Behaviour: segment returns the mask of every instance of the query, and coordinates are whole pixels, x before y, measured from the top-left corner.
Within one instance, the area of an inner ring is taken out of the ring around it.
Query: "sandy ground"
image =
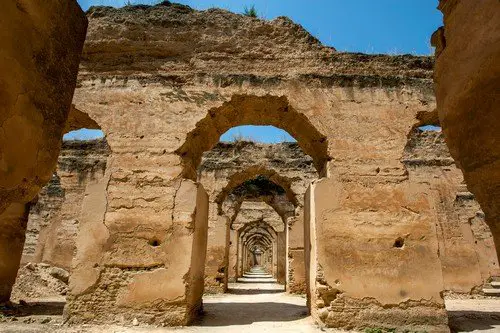
[[[45,301],[45,307],[33,305],[24,307],[25,315],[17,317],[17,321],[12,321],[0,323],[0,332],[31,332],[35,333],[48,332],[60,332],[69,333],[84,332],[123,333],[142,332],[235,332],[241,333],[254,332],[278,332],[282,333],[295,332],[322,332],[319,328],[315,326],[311,318],[307,314],[306,301],[304,297],[286,294],[282,292],[259,294],[231,294],[204,296],[204,308],[205,314],[201,320],[190,327],[174,328],[167,328],[144,326],[130,327],[108,326],[84,326],[72,327],[62,326],[62,308],[65,304],[54,299]]]
[[[16,316],[0,317],[0,333],[43,333],[47,332],[62,333],[78,333],[83,332],[98,333],[138,333],[151,332],[155,333],[172,332],[186,333],[191,332],[235,332],[239,333],[256,332],[275,332],[279,333],[298,332],[325,332],[316,326],[311,318],[307,316],[307,310],[304,297],[289,295],[281,292],[260,294],[250,293],[228,294],[213,296],[205,296],[204,301],[205,316],[193,326],[177,328],[168,328],[145,326],[132,326],[131,322],[129,327],[117,326],[78,326],[74,327],[62,326],[62,313],[65,299],[46,299],[41,303],[32,303],[19,307]],[[449,312],[451,332],[500,333],[500,299],[471,299],[469,300],[447,300],[446,304]]]
[[[449,321],[449,325],[452,332],[470,332],[493,333],[500,333],[500,298],[496,299],[484,299],[446,300],[446,307],[448,311]]]

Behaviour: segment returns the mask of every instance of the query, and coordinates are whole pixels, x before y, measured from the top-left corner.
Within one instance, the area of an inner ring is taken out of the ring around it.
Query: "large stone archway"
[[[265,144],[250,142],[237,142],[235,143],[220,143],[203,155],[202,163],[198,171],[198,180],[208,192],[211,208],[209,216],[209,234],[206,272],[206,291],[210,293],[225,291],[221,282],[235,282],[239,274],[233,269],[236,265],[233,259],[237,251],[237,231],[229,228],[240,211],[242,202],[247,199],[263,201],[275,209],[288,226],[288,281],[289,291],[297,293],[305,293],[305,272],[303,256],[304,241],[303,234],[303,208],[304,194],[311,181],[318,177],[311,157],[303,153],[297,143]],[[227,242],[231,243],[228,250]]]
[[[437,268],[432,226],[437,221],[436,210],[428,198],[429,188],[412,180],[401,158],[409,130],[420,116],[431,113],[434,106],[430,80],[432,60],[426,57],[340,54],[326,47],[285,17],[270,21],[255,20],[216,10],[200,13],[185,6],[165,4],[126,9],[93,8],[88,14],[92,21],[74,103],[105,127],[116,156],[98,198],[100,210],[91,216],[89,226],[80,237],[68,313],[71,321],[113,321],[117,314],[128,322],[137,310],[142,321],[182,324],[189,322],[200,305],[200,272],[190,268],[203,258],[207,198],[201,187],[183,178],[195,179],[200,153],[214,143],[219,128],[206,128],[219,114],[233,117],[225,123],[275,123],[295,134],[302,128],[309,134],[301,137],[303,148],[313,156],[321,174],[331,176],[312,185],[305,200],[311,276],[312,314],[330,326],[347,328],[372,326],[446,330],[441,297],[442,281]],[[2,115],[0,206],[1,234],[1,301],[7,298],[22,239],[28,202],[46,181],[55,165],[61,135],[68,113],[80,48],[85,32],[85,20],[74,1],[55,1],[45,6],[18,0],[3,11],[2,48],[9,55],[0,61],[3,72],[0,103],[7,110]],[[498,30],[498,1],[475,2],[444,0],[439,3],[445,15],[446,28],[433,37],[437,46],[436,81],[440,117],[452,154],[464,172],[466,180],[483,207],[498,244],[498,147],[497,132]],[[247,109],[243,97],[254,101],[258,113],[235,121],[231,104]],[[18,50],[17,34],[9,34],[13,28],[19,30],[34,49]],[[278,110],[279,121],[268,119],[268,110]],[[332,257],[345,258],[343,271]],[[154,295],[147,289],[152,283],[156,287]],[[51,31],[46,31],[45,20],[51,22]],[[294,118],[285,117],[291,109]],[[410,324],[397,318],[410,318]],[[248,29],[237,29],[243,23]]]
[[[247,95],[233,95],[230,100],[219,107],[210,109],[206,117],[199,121],[194,129],[188,133],[185,142],[176,152],[182,158],[184,170],[183,176],[194,180],[197,167],[200,163],[202,153],[212,148],[219,140],[220,136],[232,127],[243,125],[271,125],[285,130],[295,138],[302,149],[307,155],[311,156],[320,175],[325,173],[326,164],[329,159],[327,151],[328,144],[327,138],[318,131],[305,115],[293,109],[285,96],[277,96],[267,95],[263,96]]]
[[[213,147],[224,130],[239,124],[270,124],[284,129],[296,137],[303,150],[311,156],[323,179],[314,185],[306,201],[314,238],[309,239],[314,255],[309,267],[318,267],[319,285],[311,283],[314,299],[310,304],[313,317],[329,326],[343,328],[404,326],[408,328],[446,330],[446,317],[442,296],[443,285],[434,225],[438,217],[428,197],[428,186],[412,182],[401,159],[408,140],[407,134],[421,115],[433,112],[435,107],[432,89],[432,59],[427,57],[342,54],[321,45],[299,26],[282,17],[272,21],[255,20],[220,10],[199,12],[184,6],[165,3],[158,6],[122,9],[95,7],[89,11],[90,26],[74,100],[75,107],[97,121],[105,131],[114,156],[102,201],[106,208],[87,231],[87,237],[82,236],[80,251],[75,261],[67,310],[70,322],[109,322],[118,319],[170,324],[186,324],[192,320],[201,300],[199,262],[193,267],[192,258],[204,259],[204,227],[208,200],[201,187],[193,182],[202,153]],[[408,234],[404,248],[392,248],[395,240]],[[260,34],[250,35],[237,28],[243,25]],[[400,320],[411,312],[411,324]],[[142,38],[141,30],[149,35],[148,39]],[[276,35],[286,36],[277,42]],[[206,28],[207,20],[215,23]],[[189,33],[191,38],[178,38]],[[249,48],[257,52],[249,56]],[[133,27],[126,22],[137,22]],[[339,258],[350,258],[338,263]]]

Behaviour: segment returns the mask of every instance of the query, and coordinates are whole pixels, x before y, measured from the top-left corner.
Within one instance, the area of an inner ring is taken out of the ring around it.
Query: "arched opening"
[[[239,276],[230,285],[229,289],[231,293],[241,294],[242,293],[255,294],[263,291],[267,292],[284,291],[283,284],[279,282],[280,259],[284,254],[284,247],[279,245],[280,233],[284,232],[283,225],[277,225],[273,223],[272,218],[268,216],[264,219],[250,222],[246,221],[239,221],[230,228],[237,233],[237,260],[235,264],[236,271]]]
[[[99,209],[93,200],[97,196],[103,195],[105,191],[103,185],[111,151],[104,134],[99,125],[85,113],[72,106],[65,128],[57,164],[51,180],[40,192],[30,208],[27,220],[26,237],[16,281],[13,287],[11,299],[15,302],[25,301],[29,303],[37,299],[50,299],[57,302],[55,311],[62,311],[68,289],[68,283],[77,249],[77,237],[82,224],[86,223],[86,215]]]
[[[204,310],[210,313],[213,302],[210,294],[225,293],[236,295],[249,294],[292,293],[305,295],[307,275],[304,254],[304,196],[310,183],[321,175],[326,175],[326,164],[328,160],[326,138],[317,131],[303,114],[296,112],[288,103],[286,97],[236,95],[228,102],[217,108],[210,109],[207,116],[196,124],[196,128],[189,133],[185,143],[176,151],[182,159],[184,177],[197,180],[208,194],[207,251],[204,269],[205,303]],[[269,143],[256,142],[255,135],[248,135],[236,128],[231,137],[228,133],[236,126],[249,125],[270,125],[286,130],[294,141],[282,141],[287,137],[280,133]],[[194,239],[195,244],[203,243],[203,239]],[[306,314],[305,301],[301,297],[304,309]]]
[[[285,96],[272,96],[234,95],[230,101],[224,103],[219,107],[208,110],[207,116],[198,122],[193,130],[189,132],[184,143],[176,152],[181,158],[183,165],[183,177],[195,180],[203,152],[210,150],[219,140],[222,134],[233,127],[241,125],[271,125],[283,129],[296,139],[298,144],[305,153],[312,157],[315,166],[321,176],[326,175],[326,164],[329,159],[327,138],[316,129],[304,114],[297,112],[289,103]]]

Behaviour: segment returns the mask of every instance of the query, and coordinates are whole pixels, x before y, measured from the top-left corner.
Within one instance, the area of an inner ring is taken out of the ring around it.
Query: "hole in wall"
[[[156,239],[153,239],[148,242],[150,246],[155,247],[159,246],[160,245],[160,241]]]
[[[393,247],[398,248],[403,248],[404,246],[404,239],[402,237],[398,237],[395,241]]]

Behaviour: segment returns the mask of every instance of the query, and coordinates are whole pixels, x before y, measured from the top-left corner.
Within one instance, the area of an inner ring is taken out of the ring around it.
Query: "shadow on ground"
[[[260,289],[228,289],[227,293],[237,295],[252,295],[263,294],[267,294],[284,293],[284,290],[261,289]]]
[[[492,332],[500,332],[500,313],[498,312],[467,311],[448,311],[449,321],[449,326],[452,333],[463,332],[483,331]]]
[[[7,305],[0,306],[0,312],[3,316],[7,317],[11,316],[20,317],[38,315],[54,316],[63,315],[64,305],[65,307],[65,302],[30,302],[28,303],[24,302],[20,304],[14,303]]]
[[[307,307],[299,305],[285,303],[265,302],[260,303],[204,303],[204,315],[193,326],[217,326],[240,325],[247,325],[256,322],[282,322],[298,320],[308,316]]]

